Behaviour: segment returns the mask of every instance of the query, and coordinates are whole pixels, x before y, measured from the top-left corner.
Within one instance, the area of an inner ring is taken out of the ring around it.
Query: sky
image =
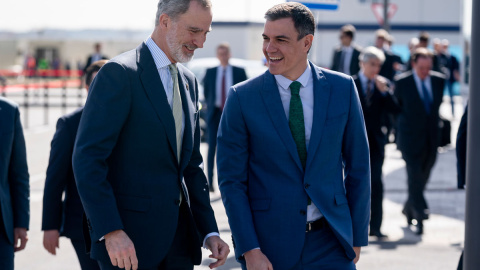
[[[153,28],[158,0],[0,0],[0,31],[22,32],[47,28],[76,30],[81,29],[115,29],[144,30]],[[213,5],[213,21],[263,21],[263,15],[267,9],[278,3],[285,2],[285,0],[211,0]]]

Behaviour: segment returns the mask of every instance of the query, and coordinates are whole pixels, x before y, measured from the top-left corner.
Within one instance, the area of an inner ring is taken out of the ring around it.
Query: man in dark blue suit
[[[14,270],[14,253],[25,248],[27,240],[27,231],[29,227],[29,177],[27,164],[25,143],[18,106],[4,98],[0,96],[0,269],[5,270]]]
[[[218,127],[227,96],[228,90],[231,86],[246,80],[247,76],[244,68],[229,65],[229,60],[231,56],[229,43],[221,43],[217,48],[217,57],[220,62],[220,66],[208,69],[203,80],[204,92],[207,105],[208,146],[207,169],[207,179],[208,177],[210,191],[214,191],[213,183],[214,167],[216,148]]]
[[[412,70],[404,73],[396,77],[395,93],[400,109],[397,120],[396,146],[401,152],[406,165],[408,188],[408,198],[404,206],[402,213],[406,216],[408,225],[413,224],[416,219],[417,234],[423,234],[423,220],[428,219],[429,215],[428,205],[423,193],[429,180],[430,174],[435,162],[439,143],[439,109],[442,102],[445,79],[443,74],[431,70],[433,63],[433,55],[427,48],[417,48],[412,56]]]
[[[289,2],[274,6],[267,11],[263,37],[263,51],[268,63],[269,70],[262,75],[234,86],[230,89],[218,134],[218,166],[219,186],[233,236],[236,257],[244,269],[349,269],[356,269],[354,264],[359,260],[361,246],[368,245],[368,229],[370,206],[370,173],[368,144],[360,101],[352,77],[340,73],[319,68],[306,59],[312,45],[315,26],[313,13],[302,4]]]
[[[72,157],[75,140],[81,116],[83,111],[83,107],[69,114],[62,117],[58,120],[56,131],[51,143],[51,150],[44,191],[42,229],[44,233],[43,245],[47,251],[54,255],[56,254],[56,248],[59,248],[59,239],[60,235],[68,237],[71,241],[83,270],[92,269],[100,269],[97,262],[93,260],[87,255],[83,234],[82,217],[84,212],[76,186],[72,165]],[[107,60],[101,60],[93,63],[87,69],[85,77],[85,81],[87,92],[94,77]],[[64,200],[61,198],[65,192]]]
[[[381,239],[387,237],[381,232],[381,228],[383,213],[383,193],[382,170],[385,154],[385,146],[387,142],[387,119],[389,113],[398,113],[399,109],[392,91],[392,84],[384,77],[378,75],[382,65],[385,60],[385,56],[383,52],[375,47],[371,46],[364,49],[360,55],[360,64],[361,68],[360,72],[353,77],[360,99],[364,115],[370,151],[371,177],[371,211],[370,230],[369,235]]]
[[[228,246],[220,239],[216,222],[209,198],[208,184],[204,173],[200,145],[197,80],[192,73],[178,62],[188,62],[193,56],[194,50],[203,46],[212,21],[211,4],[209,0],[160,0],[158,6],[155,27],[150,37],[135,49],[115,57],[102,67],[92,84],[79,126],[73,157],[73,168],[79,194],[85,210],[91,241],[91,257],[99,262],[101,269],[193,269],[193,264],[201,264],[201,244],[212,251],[211,257],[218,260],[209,266],[216,267],[224,263],[229,252]]]

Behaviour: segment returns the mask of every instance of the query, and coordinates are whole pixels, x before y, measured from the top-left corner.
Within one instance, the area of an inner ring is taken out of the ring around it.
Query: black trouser
[[[384,151],[372,149],[370,153],[371,169],[371,211],[370,228],[370,232],[380,232],[380,228],[382,223],[383,213],[383,202],[384,192],[382,178],[382,169],[384,161]]]
[[[157,267],[151,268],[141,268],[138,270],[192,270],[194,267],[192,259],[194,246],[191,235],[192,231],[190,227],[189,220],[188,205],[184,201],[180,208],[177,228],[173,242],[166,256]],[[104,270],[115,270],[120,268],[112,266],[110,262],[109,263],[98,261],[101,269]]]
[[[93,259],[90,258],[89,254],[86,253],[85,242],[83,239],[79,240],[70,239],[73,246],[77,255],[80,265],[82,270],[100,270],[100,268],[97,261]]]
[[[209,182],[209,186],[212,187],[213,183],[214,167],[215,156],[216,152],[217,138],[217,134],[222,113],[220,109],[215,107],[209,116],[210,118],[208,121],[208,145],[207,168],[207,177]]]
[[[420,151],[418,154],[414,155],[402,152],[402,156],[406,163],[407,174],[408,178],[408,198],[404,207],[404,212],[411,217],[417,220],[421,221],[424,219],[428,218],[428,205],[423,194],[436,158],[436,150],[426,149],[424,151]]]

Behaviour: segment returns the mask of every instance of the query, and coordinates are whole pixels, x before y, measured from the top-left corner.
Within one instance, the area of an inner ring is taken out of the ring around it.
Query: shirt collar
[[[302,87],[306,87],[309,80],[311,76],[311,68],[309,64],[307,64],[307,67],[303,74],[295,81],[297,81],[301,83]],[[274,75],[277,82],[283,89],[288,89],[290,85],[293,81],[287,78],[282,75]]]
[[[166,55],[157,45],[150,36],[149,36],[145,42],[145,43],[149,49],[153,57],[157,69],[161,69],[167,67],[168,67],[168,65],[172,64],[171,62]]]
[[[421,80],[417,74],[416,70],[414,68],[412,72],[414,77],[414,78],[417,83],[422,83],[422,80]],[[430,75],[428,75],[423,81],[424,82],[427,84],[430,80]]]

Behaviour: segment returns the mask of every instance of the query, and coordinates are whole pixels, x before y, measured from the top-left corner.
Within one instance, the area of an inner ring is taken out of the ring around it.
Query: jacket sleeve
[[[12,200],[12,204],[14,220],[14,228],[29,228],[30,207],[30,199],[29,176],[26,155],[26,149],[23,130],[20,120],[20,114],[17,106],[15,109],[15,119],[14,138],[12,147],[12,151],[10,159],[8,179],[10,184],[10,192]]]
[[[358,95],[353,80],[351,80],[350,89],[350,97],[348,118],[343,140],[342,153],[345,169],[345,188],[352,220],[353,232],[353,246],[364,246],[368,245],[368,228],[370,217],[370,166],[369,149],[363,115]]]
[[[73,143],[74,139],[70,133],[64,118],[60,118],[57,122],[56,131],[52,140],[50,155],[45,184],[43,202],[42,230],[60,230],[62,222],[62,215],[63,211],[62,196],[67,184],[69,171],[71,167],[71,162],[73,150]]]
[[[107,179],[108,169],[107,160],[116,144],[121,131],[130,111],[131,99],[130,86],[125,68],[120,63],[110,62],[104,65],[94,80],[80,121],[73,153],[73,169],[79,194],[87,216],[92,228],[92,239],[99,239],[110,232],[124,228],[120,217],[112,187]]]

